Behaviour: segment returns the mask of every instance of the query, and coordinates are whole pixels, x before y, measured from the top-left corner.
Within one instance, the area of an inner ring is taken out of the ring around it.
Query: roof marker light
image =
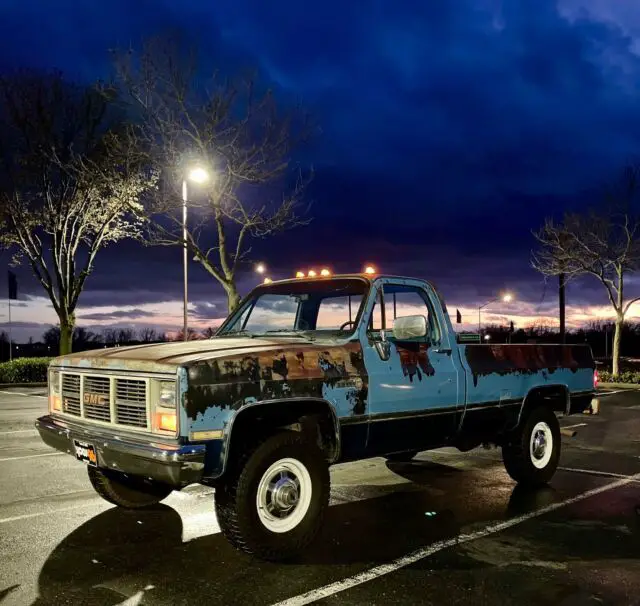
[[[305,273],[302,271],[297,271],[296,274],[296,278],[303,278],[305,277]]]
[[[320,275],[323,276],[330,276],[331,274],[330,270],[325,268],[321,270]]]
[[[272,283],[272,279],[268,277],[265,277],[263,282],[264,284],[268,284]]]
[[[309,270],[307,275],[309,276],[307,277],[312,277],[312,278],[317,276],[317,272],[314,270]]]
[[[374,267],[370,265],[369,265],[365,267],[364,273],[369,275],[377,273]]]

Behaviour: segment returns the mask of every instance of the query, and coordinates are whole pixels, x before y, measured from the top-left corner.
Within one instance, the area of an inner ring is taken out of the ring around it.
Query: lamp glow
[[[314,270],[309,270],[308,273],[308,277],[315,277],[317,276],[317,272]]]
[[[376,273],[376,271],[374,267],[370,265],[365,267],[364,273],[367,274],[371,275]]]
[[[502,298],[503,302],[508,303],[512,301],[513,299],[513,295],[510,293],[505,293]]]
[[[297,271],[296,274],[296,278],[303,278],[305,277],[305,273],[302,271]]]
[[[255,270],[258,273],[263,275],[266,270],[266,268],[264,264],[262,263],[260,263],[256,265]]]
[[[330,276],[331,274],[330,270],[325,268],[321,270],[320,275],[323,276]]]
[[[268,277],[265,277],[263,281],[264,284],[268,284],[272,283],[272,279]]]
[[[209,177],[207,172],[204,168],[200,167],[196,167],[189,171],[189,180],[193,181],[193,182],[201,184],[207,181]]]

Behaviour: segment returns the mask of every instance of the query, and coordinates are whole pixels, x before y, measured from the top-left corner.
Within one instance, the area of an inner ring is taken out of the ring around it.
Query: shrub
[[[640,371],[624,371],[620,373],[615,378],[610,371],[598,370],[599,377],[599,381],[604,383],[611,382],[619,383],[640,384]]]
[[[39,383],[47,381],[47,370],[51,358],[47,357],[39,358],[19,358],[8,362],[0,363],[0,383]]]

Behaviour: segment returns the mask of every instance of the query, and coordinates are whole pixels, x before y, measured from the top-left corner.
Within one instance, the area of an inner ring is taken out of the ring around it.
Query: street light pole
[[[510,303],[513,299],[513,295],[507,292],[501,296],[493,299],[478,307],[478,334],[481,334],[481,310],[483,309],[492,303],[500,300],[506,303]]]
[[[182,224],[183,230],[183,283],[184,290],[183,294],[184,298],[183,303],[183,340],[188,341],[188,280],[187,267],[188,259],[187,236],[187,181],[185,177],[182,184],[183,216]]]

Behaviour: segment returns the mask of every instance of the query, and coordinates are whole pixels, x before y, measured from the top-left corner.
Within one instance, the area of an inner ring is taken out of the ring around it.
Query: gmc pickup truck
[[[35,423],[45,443],[86,463],[90,481],[100,496],[121,508],[148,508],[192,482],[215,487],[215,509],[222,532],[235,547],[273,561],[295,556],[311,542],[320,527],[329,500],[331,464],[377,456],[408,461],[418,452],[448,446],[465,451],[484,444],[501,447],[506,472],[517,482],[531,486],[543,485],[553,477],[561,452],[559,417],[588,409],[595,389],[595,365],[588,345],[504,345],[460,344],[453,329],[443,300],[434,286],[423,280],[379,275],[355,274],[278,280],[255,288],[221,326],[213,339],[107,349],[55,358],[49,370],[49,413]]]

